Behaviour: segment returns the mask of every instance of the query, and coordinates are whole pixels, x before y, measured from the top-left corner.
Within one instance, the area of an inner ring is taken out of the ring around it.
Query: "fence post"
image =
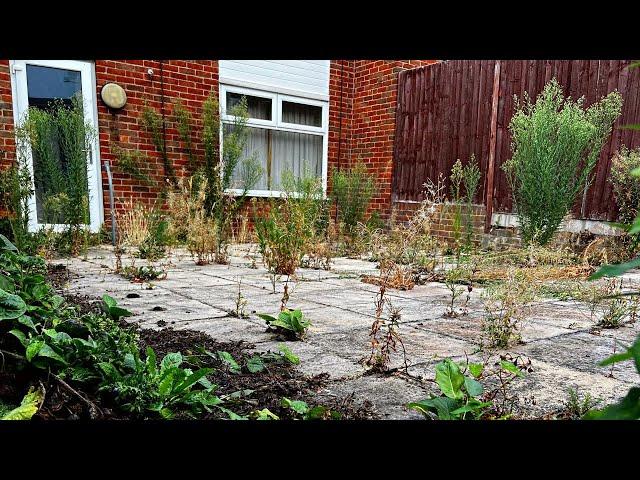
[[[497,135],[497,117],[500,77],[501,63],[498,59],[495,64],[494,71],[491,118],[490,129],[490,139],[487,178],[486,199],[486,211],[484,231],[488,233],[490,229],[493,210],[493,203],[495,167],[495,159]]]

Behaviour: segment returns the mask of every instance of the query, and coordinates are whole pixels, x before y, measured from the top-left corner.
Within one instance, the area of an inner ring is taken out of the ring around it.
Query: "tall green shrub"
[[[349,231],[353,232],[357,224],[363,220],[369,204],[375,193],[375,185],[374,180],[371,175],[367,172],[365,165],[359,161],[352,168],[345,170],[334,170],[332,180],[332,196],[336,203],[339,220],[343,222]]]
[[[583,97],[576,101],[563,97],[562,88],[553,78],[546,86],[535,102],[531,101],[526,93],[521,104],[516,97],[516,109],[509,126],[512,137],[512,157],[503,166],[509,181],[524,243],[546,244],[557,230],[563,218],[570,210],[579,195],[590,183],[592,171],[615,121],[621,113],[622,103],[621,95],[616,90],[588,108],[583,107]]]
[[[29,199],[34,190],[41,211],[39,215],[41,223],[65,225],[66,246],[74,253],[86,247],[87,233],[86,226],[89,222],[89,199],[87,171],[90,151],[96,135],[95,129],[84,118],[82,97],[75,97],[68,106],[61,100],[54,100],[47,110],[31,107],[16,130],[17,143],[16,161],[7,174],[3,175],[3,182],[11,189],[7,200],[12,217],[12,228],[14,239],[20,248],[27,248],[28,233]],[[29,152],[34,164],[34,179],[29,168]]]

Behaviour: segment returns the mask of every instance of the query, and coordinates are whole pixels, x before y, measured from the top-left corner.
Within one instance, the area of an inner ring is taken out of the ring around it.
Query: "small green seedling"
[[[301,310],[292,310],[285,309],[279,313],[277,318],[267,314],[258,314],[259,317],[265,320],[269,328],[272,329],[289,337],[300,339],[304,337],[306,330],[310,325],[309,321],[305,319]]]

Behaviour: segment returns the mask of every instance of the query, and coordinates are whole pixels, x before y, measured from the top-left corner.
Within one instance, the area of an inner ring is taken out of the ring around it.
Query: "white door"
[[[84,106],[83,111],[87,122],[94,126],[96,133],[96,138],[88,153],[88,169],[87,173],[88,183],[90,226],[91,231],[96,232],[100,229],[102,218],[102,200],[100,180],[100,168],[97,132],[97,120],[94,73],[92,62],[69,60],[15,60],[11,62],[14,121],[17,127],[24,119],[29,107],[43,108],[51,101],[55,99],[67,100],[79,94],[82,95]],[[30,201],[29,229],[34,232],[44,226],[60,229],[64,225],[53,225],[47,222],[39,196],[34,193]],[[32,179],[38,179],[34,174],[34,163],[32,155],[30,161]],[[34,190],[38,191],[37,183]]]

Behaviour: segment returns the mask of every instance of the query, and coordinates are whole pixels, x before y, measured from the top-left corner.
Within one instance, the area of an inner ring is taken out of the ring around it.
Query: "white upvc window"
[[[324,192],[326,193],[327,179],[328,123],[328,102],[320,100],[262,90],[253,89],[220,84],[222,131],[224,136],[225,126],[234,121],[234,117],[227,113],[246,96],[249,116],[247,123],[249,133],[244,156],[249,157],[254,154],[262,166],[263,174],[259,182],[248,194],[252,196],[280,196],[282,175],[286,170],[291,171],[297,176],[303,173],[306,167],[307,172],[321,178]],[[241,194],[241,189],[231,187],[230,192]],[[234,173],[234,179],[239,179],[239,175]]]

